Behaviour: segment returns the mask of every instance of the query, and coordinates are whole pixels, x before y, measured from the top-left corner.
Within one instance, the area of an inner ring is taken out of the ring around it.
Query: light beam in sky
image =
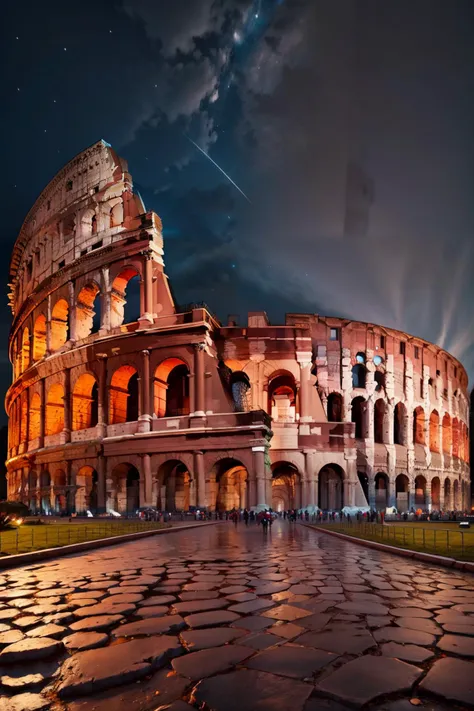
[[[240,188],[221,167],[196,143],[188,136],[185,133],[185,136],[203,155],[211,161],[214,165],[229,181],[242,195],[251,205],[251,202],[247,195],[243,192]]]

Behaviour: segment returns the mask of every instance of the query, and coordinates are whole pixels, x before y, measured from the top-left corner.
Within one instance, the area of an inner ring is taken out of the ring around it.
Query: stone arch
[[[111,327],[116,327],[120,326],[124,323],[131,323],[137,321],[141,313],[140,304],[140,286],[141,278],[138,271],[135,267],[129,266],[123,269],[114,279],[112,283],[111,298],[111,311],[110,315],[111,323]]]
[[[100,327],[100,320],[96,318],[100,313],[100,287],[93,281],[84,286],[80,291],[77,297],[76,306],[76,338],[79,340],[86,338],[92,333],[97,332]]]
[[[28,437],[29,441],[36,439],[40,436],[42,407],[41,398],[37,392],[32,395],[29,406],[29,430]]]
[[[54,473],[52,479],[53,483],[54,503],[54,511],[59,514],[64,513],[67,509],[67,499],[66,495],[67,477],[63,469],[57,469]]]
[[[90,373],[83,373],[76,381],[73,389],[72,404],[72,430],[76,431],[97,426],[98,416],[98,385],[95,376]]]
[[[423,409],[420,405],[414,410],[413,419],[413,443],[416,444],[425,445],[425,414]]]
[[[454,481],[453,488],[453,506],[455,511],[459,511],[461,509],[462,505],[460,498],[460,489],[459,482],[456,478]]]
[[[123,365],[116,369],[111,378],[109,401],[109,424],[116,424],[138,420],[138,374],[136,368],[130,365]]]
[[[64,298],[60,298],[55,304],[52,311],[51,320],[51,351],[56,351],[60,348],[67,342],[69,335],[69,307],[68,303]]]
[[[406,446],[407,444],[407,432],[408,416],[406,407],[402,402],[398,402],[394,411],[394,444]]]
[[[449,413],[445,413],[442,420],[443,452],[447,454],[451,454],[452,438],[451,423],[451,419]]]
[[[295,422],[297,418],[297,391],[296,382],[293,374],[288,371],[282,370],[273,373],[268,380],[268,410],[275,422]]]
[[[45,356],[47,346],[46,339],[47,333],[46,318],[44,314],[40,314],[36,319],[34,324],[33,341],[33,360],[38,361]]]
[[[341,394],[336,392],[332,392],[328,395],[327,402],[327,417],[329,422],[343,422],[343,398]]]
[[[421,508],[423,510],[427,507],[427,483],[426,478],[422,475],[417,475],[415,479],[415,509]]]
[[[351,420],[355,425],[355,436],[357,439],[361,439],[365,438],[366,432],[366,401],[361,395],[352,400],[351,407]]]
[[[439,415],[437,410],[433,410],[430,415],[430,420],[429,424],[430,430],[430,451],[435,452],[440,452],[439,429]]]
[[[251,384],[248,375],[242,371],[233,371],[230,377],[230,382],[234,408],[235,412],[245,412],[251,410],[251,405],[248,399],[248,395],[251,387]]]
[[[154,378],[154,411],[157,417],[170,417],[190,414],[189,378],[190,374],[188,366],[181,358],[175,357],[164,359],[156,368]]]
[[[110,212],[110,228],[121,226],[123,224],[124,212],[123,201],[119,198],[115,204],[111,207]]]
[[[431,481],[431,500],[432,508],[439,511],[441,508],[441,484],[439,476],[434,476]]]
[[[387,405],[383,399],[380,398],[376,400],[374,407],[374,443],[388,443],[387,430]]]
[[[94,514],[97,510],[98,486],[98,475],[96,470],[90,465],[85,465],[80,468],[76,474],[76,482],[75,505],[76,512],[84,514],[89,511]]]
[[[50,388],[47,395],[46,404],[46,411],[45,434],[48,435],[52,435],[59,434],[64,428],[64,389],[62,383],[54,383]]]
[[[23,331],[22,337],[21,354],[21,372],[24,372],[29,367],[30,363],[30,335],[28,327],[26,326]]]
[[[384,472],[378,472],[375,476],[375,505],[377,510],[384,510],[388,506],[389,500],[389,488],[390,484],[388,475]]]
[[[286,461],[278,461],[272,465],[272,509],[279,511],[302,508],[302,490],[301,475],[297,467],[293,463]]]
[[[191,503],[191,484],[192,478],[186,465],[180,460],[176,459],[165,461],[159,468],[157,478],[158,489],[157,494],[157,509],[162,511],[171,512],[179,512],[188,511]]]
[[[332,463],[325,466],[320,470],[318,480],[318,495],[319,507],[324,510],[328,510],[333,511],[342,509],[344,505],[344,484],[345,474],[343,468],[336,464]]]
[[[352,368],[352,385],[353,389],[366,389],[367,369],[365,364],[361,363],[356,363]]]
[[[452,501],[452,497],[451,499],[452,493],[451,482],[449,478],[446,478],[444,482],[444,508],[448,511],[453,509]]]
[[[88,208],[82,213],[81,218],[81,235],[83,238],[87,238],[91,236],[97,232],[97,220],[95,210],[91,208]]]
[[[27,429],[28,421],[28,394],[26,390],[21,393],[19,397],[20,414],[19,427],[19,443],[28,442],[28,433]]]
[[[51,479],[50,472],[44,469],[40,473],[39,481],[40,497],[40,508],[43,513],[49,513],[51,510]]]
[[[211,509],[221,512],[228,511],[233,509],[246,508],[248,499],[247,493],[249,476],[246,467],[238,460],[231,457],[225,457],[215,462],[210,475],[209,486],[210,484],[210,493]]]
[[[399,474],[395,480],[396,507],[398,511],[405,512],[409,510],[409,477],[405,474]]]
[[[112,471],[111,476],[113,483],[113,508],[118,512],[124,514],[135,514],[140,505],[139,484],[140,478],[139,473],[135,466],[127,462],[123,462],[115,466]]]

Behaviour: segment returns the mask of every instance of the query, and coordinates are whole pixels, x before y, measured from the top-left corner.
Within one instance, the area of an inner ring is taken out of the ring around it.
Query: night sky
[[[125,158],[147,208],[154,210],[163,218],[166,266],[178,302],[206,301],[222,320],[237,312],[245,324],[247,310],[266,310],[273,323],[283,322],[285,310],[346,316],[402,329],[436,342],[462,360],[474,377],[474,2],[467,0],[102,0],[24,2],[2,4],[1,55],[6,71],[0,89],[2,228],[1,282],[5,293],[0,310],[0,390],[5,391],[11,376],[6,346],[11,317],[6,297],[9,255],[23,219],[41,190],[62,166],[76,154],[103,137]],[[193,141],[229,175],[237,188],[193,145]]]

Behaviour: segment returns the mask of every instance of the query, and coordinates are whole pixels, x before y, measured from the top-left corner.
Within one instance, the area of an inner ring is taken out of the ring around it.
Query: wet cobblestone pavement
[[[121,545],[0,573],[0,711],[154,711],[158,709],[222,711],[338,711],[356,707],[386,711],[406,711],[415,707],[435,711],[474,708],[474,576],[370,550],[294,524],[277,522],[266,536],[260,527],[228,523]]]

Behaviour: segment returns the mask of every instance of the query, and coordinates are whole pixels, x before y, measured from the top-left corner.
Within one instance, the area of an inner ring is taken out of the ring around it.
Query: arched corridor
[[[323,467],[319,472],[318,491],[318,495],[319,507],[323,510],[335,511],[343,508],[344,504],[344,471],[338,464],[330,464]]]
[[[114,372],[111,380],[109,398],[109,424],[116,424],[138,420],[138,374],[136,369],[128,364],[120,367]]]
[[[389,504],[389,479],[388,475],[384,472],[378,472],[375,477],[375,505],[377,510],[384,510]]]
[[[140,505],[139,482],[140,478],[138,470],[132,465],[126,462],[118,465],[113,469],[111,476],[113,484],[112,508],[119,513],[124,514],[135,514]]]
[[[399,474],[396,478],[395,483],[396,503],[396,507],[399,512],[405,512],[409,510],[409,481],[408,477],[404,474]]]
[[[293,509],[300,509],[302,506],[301,477],[297,467],[290,463],[286,462],[278,462],[272,468],[272,498],[271,505],[273,510],[277,511],[281,511]]]
[[[98,323],[97,316],[100,310],[100,290],[98,285],[94,281],[81,289],[77,298],[76,313],[76,338],[80,340],[99,330],[100,325],[100,319]]]
[[[154,397],[154,411],[157,417],[172,417],[190,414],[190,408],[189,381],[190,375],[189,368],[182,359],[173,357],[165,359],[155,370],[153,387]]]
[[[77,513],[85,513],[90,510],[93,514],[97,511],[98,485],[98,475],[95,469],[90,466],[83,466],[78,470],[76,477],[75,509]]]
[[[127,267],[120,272],[115,278],[112,284],[111,300],[110,319],[112,328],[120,326],[125,323],[131,323],[137,321],[140,315],[141,290],[140,285],[141,280],[137,270],[133,267]]]
[[[209,480],[211,509],[221,512],[229,511],[233,509],[246,508],[248,505],[248,481],[249,479],[247,470],[241,462],[232,458],[225,458],[217,462],[212,469]]]
[[[178,460],[170,460],[161,465],[158,471],[157,479],[156,504],[158,510],[169,512],[181,512],[188,511],[191,504],[191,476],[185,464]]]
[[[297,418],[296,396],[297,392],[296,384],[294,376],[290,372],[284,371],[278,371],[269,378],[268,387],[268,411],[275,422],[295,422]]]
[[[95,427],[98,420],[98,388],[96,379],[91,373],[84,373],[79,377],[74,386],[73,392],[72,411],[72,430],[75,431]]]
[[[427,507],[427,500],[426,491],[427,483],[425,477],[419,474],[415,479],[415,509],[421,508],[423,510]]]

